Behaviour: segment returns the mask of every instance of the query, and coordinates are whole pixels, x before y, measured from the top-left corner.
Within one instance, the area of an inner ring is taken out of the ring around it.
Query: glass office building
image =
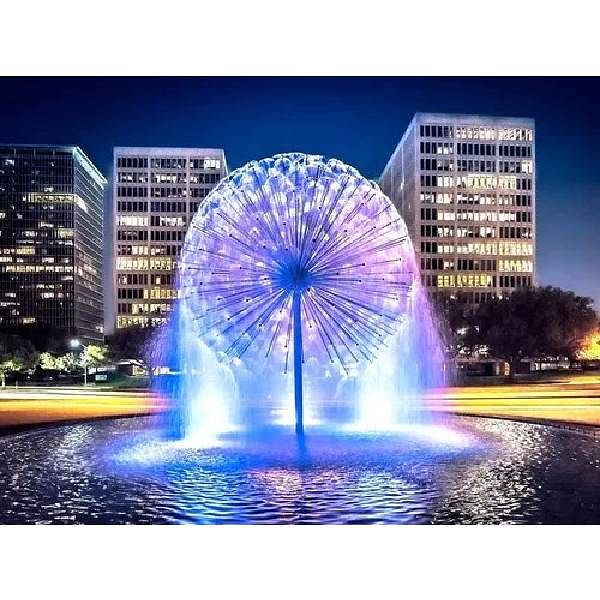
[[[533,119],[448,114],[418,113],[414,117],[380,177],[381,188],[392,200],[405,220],[420,263],[422,279],[431,296],[443,305],[449,299],[454,299],[471,308],[494,297],[503,297],[520,287],[533,285],[535,274],[535,130]]]
[[[180,148],[116,147],[114,151],[113,205],[114,209],[115,327],[144,326],[157,326],[165,322],[177,293],[175,286],[176,268],[188,227],[201,202],[227,173],[227,166],[223,149]]]
[[[0,145],[0,328],[13,328],[36,323],[54,327],[84,343],[103,342],[102,246],[103,194],[107,181],[78,146]]]

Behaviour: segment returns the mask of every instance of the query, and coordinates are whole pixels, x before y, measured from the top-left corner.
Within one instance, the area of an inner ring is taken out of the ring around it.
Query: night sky
[[[563,287],[594,298],[596,307],[600,310],[600,119],[599,115],[600,79],[594,78],[0,78],[0,143],[78,144],[107,177],[111,176],[112,146],[180,146],[224,148],[230,170],[252,160],[280,152],[299,151],[335,156],[356,167],[366,176],[377,179],[415,112],[457,112],[534,118],[536,122],[538,258],[538,283]]]

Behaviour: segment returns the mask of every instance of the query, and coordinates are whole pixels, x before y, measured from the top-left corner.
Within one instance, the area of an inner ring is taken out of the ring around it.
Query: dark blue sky
[[[600,125],[597,106],[600,95],[600,80],[596,78],[1,78],[0,83],[0,142],[79,144],[105,175],[110,176],[113,145],[224,147],[230,170],[250,160],[281,152],[294,150],[335,156],[357,167],[365,175],[377,179],[414,112],[451,112],[530,117],[536,119],[538,251],[538,283],[560,286],[595,298],[597,310],[600,306]]]

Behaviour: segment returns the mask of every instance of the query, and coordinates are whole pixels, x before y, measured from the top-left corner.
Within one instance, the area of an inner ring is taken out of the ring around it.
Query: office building
[[[533,119],[464,115],[419,113],[414,116],[379,180],[381,188],[391,199],[406,222],[421,269],[422,280],[432,297],[443,304],[449,299],[456,299],[471,308],[494,297],[504,297],[520,287],[533,285],[535,277],[535,132]]]
[[[33,324],[44,325],[61,330],[65,335],[77,338],[83,343],[101,343],[103,339],[102,247],[103,193],[107,181],[78,146],[0,145],[0,327],[10,329]]]
[[[201,202],[228,172],[223,150],[196,148],[152,148],[116,147],[114,151],[114,177],[113,188],[114,222],[115,292],[116,299],[115,324],[118,329],[134,325],[155,326],[165,322],[177,293],[175,287],[175,271],[188,227]]]

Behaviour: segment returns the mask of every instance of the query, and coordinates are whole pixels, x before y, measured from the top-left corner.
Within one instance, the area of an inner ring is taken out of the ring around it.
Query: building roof
[[[451,121],[455,124],[469,126],[480,124],[495,126],[521,126],[535,129],[535,121],[533,118],[521,117],[511,117],[474,114],[448,113],[416,112],[403,133],[401,139],[396,146],[390,156],[379,178],[380,181],[410,132],[416,124],[426,121],[435,121],[446,122]]]
[[[473,114],[451,113],[438,113],[416,112],[411,122],[420,122],[426,120],[452,121],[458,124],[465,125],[475,125],[479,123],[500,126],[516,126],[520,125],[532,128],[536,127],[534,118],[522,117],[499,116],[489,115]]]
[[[113,148],[113,156],[129,156],[172,157],[197,157],[218,158],[222,160],[223,166],[226,172],[229,172],[224,149],[220,148],[205,148],[183,147],[131,147],[117,146]]]
[[[51,150],[56,150],[73,154],[74,159],[78,161],[88,173],[99,185],[107,185],[107,180],[80,147],[76,145],[63,145],[41,144],[22,144],[0,143],[0,147],[15,148],[15,149],[24,148]]]

